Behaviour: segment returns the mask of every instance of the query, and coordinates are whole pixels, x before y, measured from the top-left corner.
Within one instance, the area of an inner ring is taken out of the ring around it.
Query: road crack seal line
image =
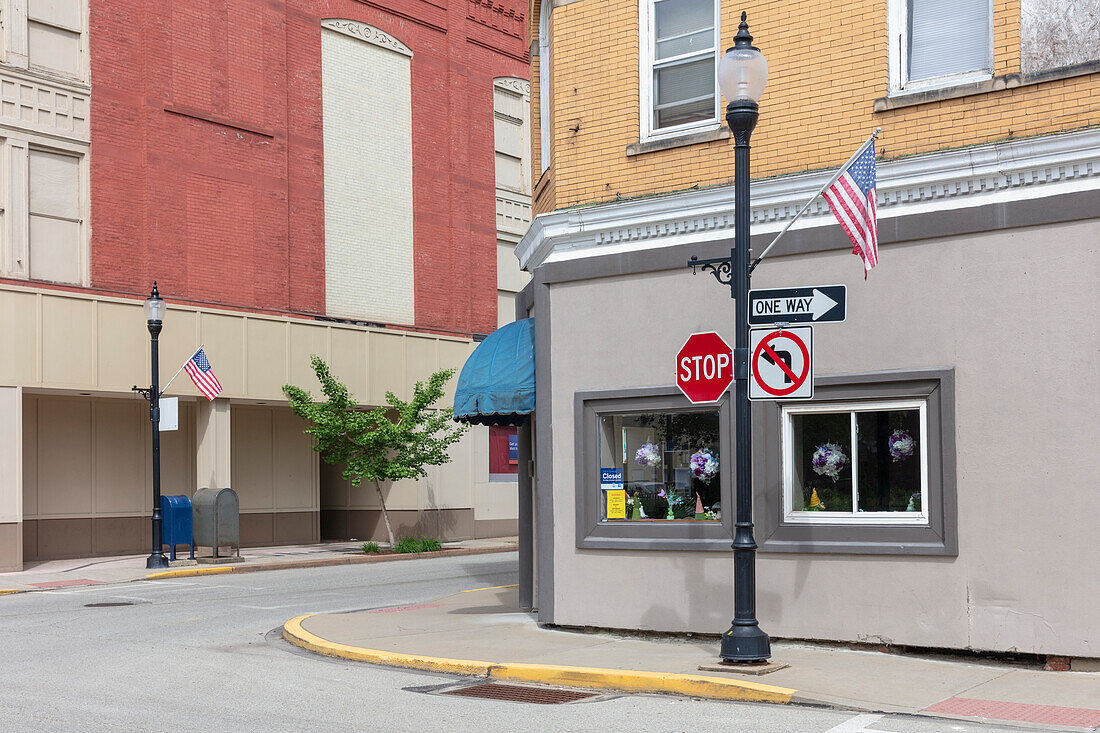
[[[313,615],[302,615],[287,621],[283,627],[283,638],[293,645],[327,656],[387,666],[511,681],[629,692],[673,694],[700,698],[765,702],[788,704],[797,690],[735,679],[683,674],[524,663],[501,663],[443,658],[362,648],[331,642],[304,629],[302,623]]]

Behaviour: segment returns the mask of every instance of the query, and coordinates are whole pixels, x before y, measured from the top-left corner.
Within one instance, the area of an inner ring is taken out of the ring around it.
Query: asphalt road
[[[418,731],[718,731],[985,731],[1006,729],[902,716],[858,715],[833,710],[706,701],[643,695],[605,696],[593,701],[551,706],[440,696],[425,688],[451,685],[456,678],[388,669],[316,656],[285,643],[276,633],[286,619],[305,613],[349,611],[423,602],[456,591],[516,583],[516,555],[511,553],[130,583],[0,597],[0,731]],[[133,604],[92,607],[88,604]]]

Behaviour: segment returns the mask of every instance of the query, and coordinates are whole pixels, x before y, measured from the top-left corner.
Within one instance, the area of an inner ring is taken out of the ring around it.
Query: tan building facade
[[[751,251],[758,255],[876,127],[882,127],[877,166],[879,265],[868,276],[825,201],[818,199],[753,273],[752,288],[847,285],[847,320],[813,327],[815,394],[810,401],[762,401],[753,404],[752,445],[757,607],[761,628],[774,637],[1098,657],[1100,632],[1092,607],[1100,587],[1084,558],[1094,540],[1076,509],[1092,480],[1080,436],[1097,432],[1097,375],[1051,357],[1066,332],[1078,330],[1084,352],[1095,353],[1100,220],[1100,134],[1092,103],[1100,77],[1100,50],[1090,38],[1045,51],[1034,30],[1036,3],[954,3],[939,12],[958,54],[939,54],[918,3],[722,4],[685,0],[596,3],[578,0],[532,7],[536,126],[532,148],[543,172],[534,189],[536,217],[515,253],[533,279],[519,303],[535,319],[538,404],[533,433],[535,477],[531,483],[535,550],[528,581],[531,601],[546,624],[722,634],[733,615],[733,425],[730,393],[714,404],[691,405],[676,386],[676,355],[690,333],[714,330],[732,344],[739,307],[709,273],[693,276],[689,258],[729,257],[734,232],[733,151],[712,69],[732,38],[741,9],[771,69],[752,142]],[[1052,327],[1076,302],[1080,329]],[[708,453],[716,466],[695,473],[693,457]],[[628,495],[626,512],[608,496],[621,489]],[[1078,6],[1063,2],[1058,11],[1067,23]]]

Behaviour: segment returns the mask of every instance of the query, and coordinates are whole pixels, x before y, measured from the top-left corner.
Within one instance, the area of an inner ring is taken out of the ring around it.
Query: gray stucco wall
[[[879,267],[864,282],[859,258],[837,251],[768,260],[755,273],[753,287],[847,283],[849,320],[814,329],[817,375],[929,367],[955,368],[959,557],[760,554],[758,565],[758,612],[762,628],[773,636],[1100,656],[1100,573],[1095,572],[1097,490],[1093,439],[1100,434],[1099,300],[1100,219],[884,246]],[[553,620],[554,624],[710,632],[724,632],[732,615],[732,559],[728,554],[707,552],[580,550],[576,549],[574,478],[574,395],[576,391],[671,384],[675,354],[691,331],[716,330],[732,343],[732,304],[728,289],[686,269],[561,283],[550,286],[553,470]]]

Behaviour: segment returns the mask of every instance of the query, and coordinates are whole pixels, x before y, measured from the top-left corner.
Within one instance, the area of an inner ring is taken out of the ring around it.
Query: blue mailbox
[[[171,561],[176,560],[176,545],[187,545],[190,549],[190,559],[194,559],[192,504],[190,498],[184,495],[161,496],[162,532],[162,543],[168,546]]]

